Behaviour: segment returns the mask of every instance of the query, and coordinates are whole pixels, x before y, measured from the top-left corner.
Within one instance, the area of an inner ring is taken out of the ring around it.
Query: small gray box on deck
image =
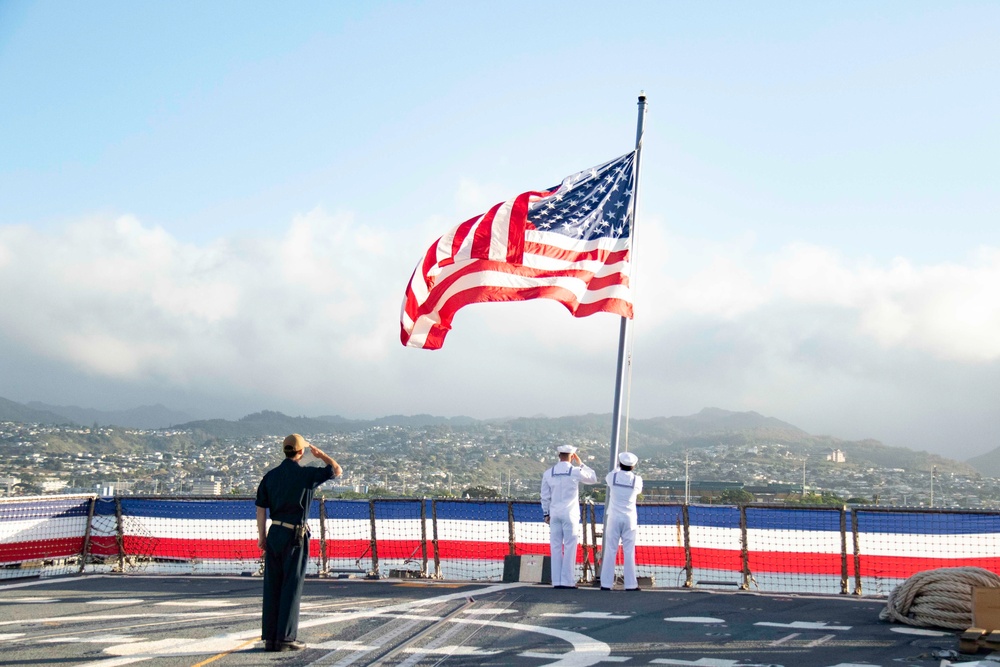
[[[516,582],[525,582],[547,584],[551,584],[551,572],[550,557],[534,554],[519,556],[505,556],[504,563],[503,582],[507,583]]]

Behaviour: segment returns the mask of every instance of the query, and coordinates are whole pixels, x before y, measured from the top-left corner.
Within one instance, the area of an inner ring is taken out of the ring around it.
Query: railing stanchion
[[[370,519],[370,540],[372,564],[371,577],[376,579],[380,578],[379,567],[379,563],[377,549],[377,540],[376,521],[375,498],[369,499]]]
[[[690,536],[690,528],[689,507],[686,502],[682,507],[682,518],[683,524],[682,528],[683,540],[683,545],[685,557],[685,572],[686,574],[684,586],[691,589],[694,585],[692,557],[691,553]]]
[[[861,565],[860,562],[860,548],[858,524],[858,519],[856,510],[851,512],[852,522],[853,552],[854,558],[855,586],[854,594],[859,596],[862,595]]]
[[[742,581],[740,587],[743,590],[749,590],[750,586],[751,574],[749,566],[748,531],[747,530],[746,505],[742,504],[738,505],[740,516],[740,531],[741,551]]]
[[[427,536],[426,524],[427,520],[426,509],[427,497],[422,497],[420,501],[421,547],[421,554],[422,558],[420,572],[420,577],[425,579],[428,575],[427,569],[428,563]]]
[[[596,504],[591,504],[590,516],[591,520],[590,529],[591,527],[592,544],[591,549],[595,575],[595,579],[599,577],[599,569],[603,556],[601,549],[601,544],[597,539],[596,516]]]
[[[86,564],[90,554],[92,526],[96,505],[96,495],[89,499],[88,513],[81,552],[79,571],[80,574],[84,573]]]
[[[327,547],[326,509],[325,500],[321,498],[319,502],[320,534],[320,570],[319,575],[324,577],[329,575]]]
[[[516,554],[516,539],[514,515],[513,505],[513,501],[507,499],[508,531],[509,555],[514,557]]]
[[[846,523],[846,513],[847,509],[846,505],[842,505],[840,511],[841,554],[841,594],[847,594],[849,585],[848,559],[847,552]]]
[[[116,540],[118,551],[118,569],[120,573],[125,573],[125,557],[124,534],[124,526],[122,509],[120,496],[115,495],[114,499],[116,519]]]
[[[434,578],[438,579],[442,578],[440,562],[439,547],[437,512],[437,501],[435,498],[432,502],[432,519],[433,541],[434,573]]]

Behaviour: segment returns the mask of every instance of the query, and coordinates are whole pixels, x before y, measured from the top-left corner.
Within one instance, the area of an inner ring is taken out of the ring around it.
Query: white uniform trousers
[[[635,548],[637,529],[632,527],[633,521],[627,514],[613,513],[608,517],[607,526],[607,532],[604,537],[606,552],[602,553],[601,578],[601,588],[613,588],[615,581],[615,565],[619,542],[621,542],[623,552],[624,570],[624,589],[633,589],[638,587],[635,560]]]
[[[579,523],[568,517],[563,517],[552,515],[550,519],[550,541],[551,577],[553,586],[577,586],[575,572],[577,550],[579,539]]]

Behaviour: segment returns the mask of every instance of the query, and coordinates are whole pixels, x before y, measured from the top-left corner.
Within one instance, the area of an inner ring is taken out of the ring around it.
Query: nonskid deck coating
[[[657,665],[823,667],[945,665],[988,656],[957,656],[958,633],[890,624],[879,620],[882,600],[849,596],[772,595],[675,589],[606,592],[590,588],[560,591],[542,585],[388,580],[308,579],[305,584],[299,637],[309,645],[305,652],[269,653],[259,650],[260,578],[253,577],[89,576],[10,583],[0,586],[0,662],[6,665],[80,665],[107,667],[134,664],[155,666],[332,665],[482,666],[507,665],[580,667],[599,664]]]

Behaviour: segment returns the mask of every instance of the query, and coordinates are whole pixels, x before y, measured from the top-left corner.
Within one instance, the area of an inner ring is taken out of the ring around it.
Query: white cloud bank
[[[165,231],[130,217],[89,219],[42,232],[21,226],[0,226],[0,361],[36,364],[50,374],[63,367],[83,378],[219,397],[245,397],[250,409],[270,408],[305,414],[339,413],[354,416],[426,412],[484,417],[513,414],[608,412],[617,323],[605,315],[574,321],[558,304],[478,305],[461,311],[443,351],[404,350],[398,343],[398,308],[405,282],[424,249],[410,239],[359,224],[352,215],[314,211],[294,219],[278,238],[230,238],[199,246],[180,242]],[[637,357],[632,402],[638,416],[681,414],[707,405],[763,411],[809,429],[830,426],[826,432],[845,437],[881,437],[895,444],[922,447],[891,423],[937,404],[943,426],[959,421],[976,427],[969,447],[977,451],[995,447],[997,420],[977,397],[997,389],[1000,352],[1000,250],[982,247],[961,264],[918,265],[901,258],[883,266],[812,245],[792,244],[768,257],[755,251],[752,237],[721,244],[666,235],[656,220],[644,226],[637,287]],[[15,400],[54,400],[45,395],[22,395],[24,389],[0,379],[0,395]],[[76,403],[102,408],[101,400],[81,386]],[[975,399],[959,401],[953,388],[963,384]],[[55,387],[65,381],[55,374],[47,380]]]

